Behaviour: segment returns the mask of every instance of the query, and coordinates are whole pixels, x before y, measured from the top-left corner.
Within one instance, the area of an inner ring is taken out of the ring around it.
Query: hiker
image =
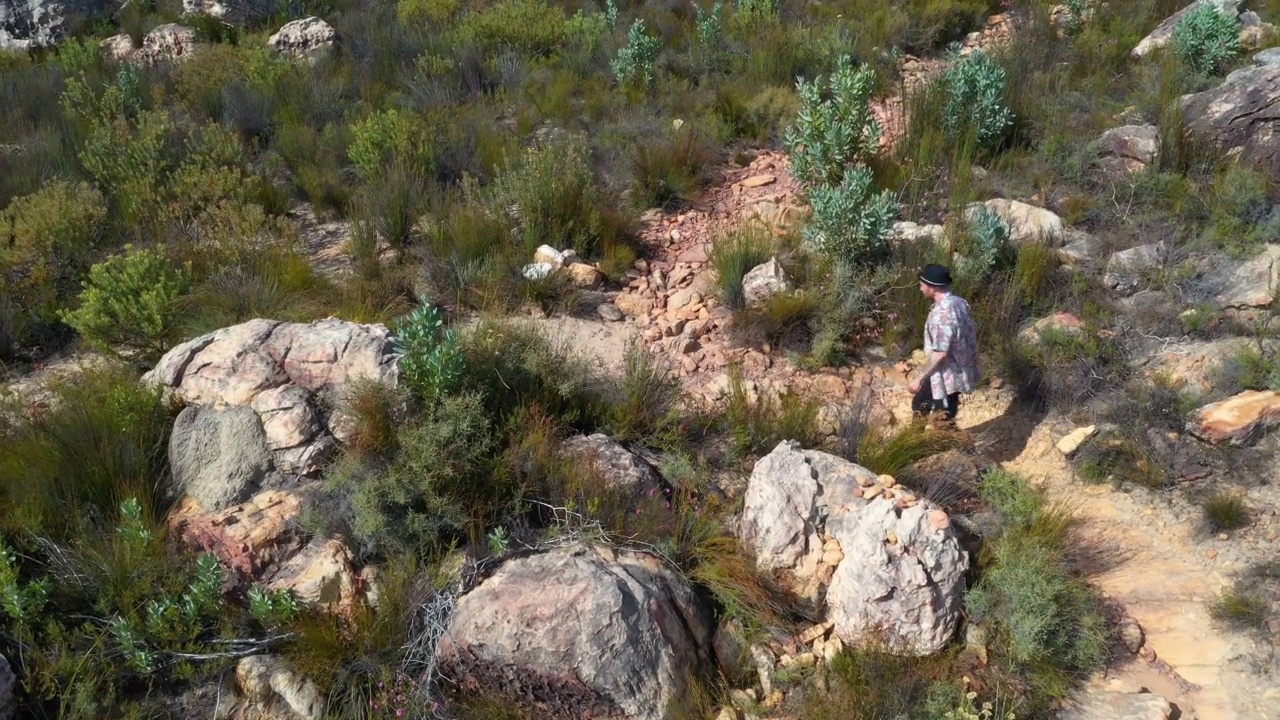
[[[931,264],[924,267],[919,276],[921,292],[934,303],[925,324],[924,345],[926,360],[920,376],[909,384],[909,390],[913,393],[912,410],[914,414],[927,416],[935,412],[944,412],[948,421],[953,421],[959,408],[960,394],[971,392],[981,379],[981,367],[975,328],[968,303],[950,292],[952,278],[949,269],[940,265]]]

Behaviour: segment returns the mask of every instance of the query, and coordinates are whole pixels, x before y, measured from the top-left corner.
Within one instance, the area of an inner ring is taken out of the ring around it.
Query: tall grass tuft
[[[742,282],[746,274],[753,268],[767,261],[770,256],[770,239],[763,232],[748,230],[737,230],[716,241],[713,245],[710,261],[715,273],[716,285],[720,298],[725,306],[738,311],[745,306]]]
[[[50,382],[50,407],[14,425],[0,447],[0,505],[4,523],[11,531],[27,531],[61,541],[113,522],[122,501],[136,497],[148,522],[163,517],[170,501],[161,487],[167,464],[167,445],[173,414],[159,389],[143,389],[132,371],[114,364],[81,371],[77,376]]]

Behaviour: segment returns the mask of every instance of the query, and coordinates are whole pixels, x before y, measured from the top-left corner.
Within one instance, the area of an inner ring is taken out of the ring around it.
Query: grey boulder
[[[470,592],[460,598],[446,632],[438,643],[437,659],[442,672],[463,691],[482,690],[507,698],[514,704],[557,718],[593,717],[603,720],[668,720],[684,705],[691,679],[710,667],[711,618],[684,579],[653,556],[638,552],[578,544],[508,561]]]
[[[248,407],[234,407],[218,410],[190,406],[183,409],[176,419],[169,441],[169,455],[175,489],[180,494],[193,498],[204,512],[216,512],[240,503],[265,482],[273,470],[272,459],[258,414]]]

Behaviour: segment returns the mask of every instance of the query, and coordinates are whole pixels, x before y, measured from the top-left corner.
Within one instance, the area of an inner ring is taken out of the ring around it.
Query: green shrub
[[[49,578],[44,577],[31,581],[25,581],[20,578],[20,570],[15,553],[0,541],[0,607],[9,620],[19,625],[29,625],[40,617],[49,599],[51,584]]]
[[[1219,74],[1228,63],[1243,51],[1239,39],[1240,23],[1233,13],[1220,12],[1210,3],[1204,3],[1186,14],[1175,28],[1172,37],[1172,45],[1180,60],[1195,71],[1206,74]]]
[[[423,305],[395,323],[394,340],[396,351],[402,355],[399,364],[402,380],[419,398],[429,402],[449,394],[457,388],[465,368],[464,358],[459,349],[457,332],[452,329],[444,329],[443,319],[438,309],[430,305]]]
[[[1007,104],[1008,88],[1004,70],[990,55],[980,50],[976,50],[963,57],[953,57],[950,65],[939,79],[947,96],[942,123],[949,136],[954,142],[971,133],[980,147],[993,148],[1003,140],[1013,124],[1013,115]]]
[[[509,48],[524,56],[539,56],[549,54],[563,42],[565,34],[565,17],[562,9],[543,0],[499,0],[499,2],[481,10],[470,12],[464,17],[457,31],[460,45],[475,43],[487,54],[496,55],[503,49]]]
[[[159,390],[141,387],[134,373],[115,366],[104,366],[50,384],[50,409],[34,417],[14,424],[0,449],[0,507],[5,508],[1,519],[8,531],[32,533],[60,541],[113,516],[123,499],[137,497],[148,517],[161,517],[169,501],[161,492],[172,415]]]
[[[435,25],[440,25],[454,18],[462,7],[461,0],[397,0],[396,6],[397,16],[402,23],[410,26],[429,23]]]
[[[599,379],[587,360],[573,348],[563,343],[553,343],[536,328],[512,323],[485,321],[461,337],[461,346],[467,370],[463,378],[463,387],[483,396],[492,417],[509,418],[522,408],[536,407],[562,425],[584,432],[592,432],[608,423],[607,409],[600,408]]]
[[[764,233],[747,229],[737,231],[713,243],[710,262],[715,273],[717,290],[721,301],[726,307],[736,310],[743,308],[745,304],[742,285],[742,280],[751,269],[769,260],[771,254],[770,239]]]
[[[357,266],[365,267],[377,261],[376,240],[381,237],[402,257],[414,238],[418,221],[427,208],[429,201],[430,182],[421,168],[415,168],[401,160],[397,160],[370,181],[356,199],[356,213],[359,218],[353,231],[356,236],[362,236],[368,240],[365,253],[355,257]]]
[[[965,276],[967,281],[984,284],[992,272],[1001,269],[1001,265],[1007,265],[1016,255],[1010,240],[1010,232],[1008,227],[996,213],[985,206],[978,209],[971,223],[968,246],[960,250],[964,257],[964,261],[958,271]]]
[[[739,457],[768,453],[782,440],[792,440],[807,448],[818,447],[821,441],[817,420],[821,404],[818,399],[804,396],[789,388],[773,398],[765,393],[753,398],[742,379],[740,368],[734,367],[729,372],[729,384],[723,415],[735,451]]]
[[[896,475],[902,470],[921,460],[960,446],[960,438],[944,430],[928,429],[923,422],[910,422],[891,434],[880,428],[869,428],[858,440],[854,457],[849,459],[878,474]]]
[[[695,21],[698,43],[701,48],[708,49],[712,48],[720,41],[723,30],[723,5],[719,2],[715,2],[710,11],[706,13],[701,6],[697,6]]]
[[[704,134],[689,128],[681,128],[660,139],[643,142],[636,148],[631,165],[633,180],[633,203],[638,207],[647,209],[654,207],[673,210],[692,202],[707,182],[708,168],[716,158],[716,152],[710,141]]]
[[[628,31],[627,44],[620,49],[617,56],[612,62],[610,68],[620,86],[648,88],[652,84],[655,76],[655,62],[661,47],[661,38],[648,36],[645,32],[643,20],[637,18]]]
[[[773,294],[758,306],[739,310],[729,331],[730,338],[735,345],[761,347],[767,345],[788,351],[803,352],[811,346],[816,315],[819,309],[816,293],[805,291]]]
[[[987,476],[982,487],[983,496],[993,502],[1003,518],[1002,532],[984,548],[983,569],[979,583],[966,596],[965,603],[972,621],[985,624],[996,640],[999,651],[1014,670],[1033,673],[1042,678],[1042,688],[1057,686],[1056,693],[1065,691],[1067,674],[1099,668],[1107,659],[1107,628],[1098,603],[1085,582],[1074,574],[1066,548],[1071,521],[1063,511],[1043,506],[1043,497],[1026,486],[1026,481],[1001,470]]]
[[[60,317],[87,341],[96,347],[111,352],[120,347],[146,358],[158,358],[178,339],[180,311],[179,301],[190,289],[189,268],[177,268],[157,250],[136,249],[126,244],[125,252],[93,266],[80,296],[77,310],[60,312]]]
[[[1213,620],[1227,627],[1240,631],[1260,630],[1265,628],[1270,612],[1270,604],[1265,596],[1256,590],[1247,588],[1238,583],[1231,588],[1225,590],[1211,604],[1209,610]]]
[[[1203,236],[1205,240],[1235,256],[1244,256],[1257,250],[1262,243],[1273,242],[1280,231],[1275,220],[1268,219],[1271,207],[1268,177],[1264,174],[1240,164],[1233,164],[1223,172],[1215,176],[1210,184],[1207,201],[1209,220]]]
[[[955,659],[951,653],[924,657],[902,656],[873,646],[845,650],[831,663],[826,692],[809,694],[804,703],[800,716],[814,720],[836,720],[844,718],[943,718],[946,711],[953,707],[961,693],[954,683],[959,679]]]
[[[838,185],[817,185],[808,190],[813,210],[810,222],[803,230],[803,236],[808,243],[840,266],[850,268],[875,262],[883,258],[887,250],[887,239],[898,210],[897,202],[889,191],[875,192],[871,170],[859,168],[846,173]]]
[[[384,555],[397,552],[437,553],[459,539],[482,539],[487,521],[501,513],[514,498],[514,488],[504,486],[491,470],[496,447],[494,434],[479,395],[464,393],[446,397],[401,433],[399,451],[385,471],[357,460],[340,463],[326,475],[326,491],[334,507],[349,509],[344,520],[354,538],[364,549]]]
[[[1246,390],[1280,389],[1280,365],[1271,352],[1265,352],[1256,343],[1242,346],[1238,351],[1224,357],[1210,372],[1210,377],[1215,393],[1225,396],[1235,395]]]
[[[653,443],[683,439],[671,437],[677,433],[676,423],[680,416],[678,409],[682,398],[682,387],[679,379],[672,375],[669,368],[653,356],[639,343],[631,343],[627,348],[624,358],[623,374],[616,387],[608,388],[604,394],[614,398],[605,400],[610,410],[608,429],[611,436],[620,442]]]
[[[429,130],[421,119],[407,112],[393,108],[373,113],[352,125],[351,131],[353,139],[347,154],[364,181],[372,181],[380,177],[392,161],[400,161],[416,172],[429,172],[432,165],[432,149]]]
[[[1249,516],[1248,509],[1243,500],[1238,494],[1219,490],[1211,493],[1202,499],[1201,504],[1203,519],[1207,530],[1214,533],[1238,529],[1248,523]]]
[[[734,6],[738,17],[740,21],[753,26],[760,23],[776,19],[779,11],[779,0],[734,0]]]
[[[793,175],[809,188],[840,185],[850,167],[866,163],[878,151],[881,129],[870,110],[869,102],[875,79],[874,72],[866,66],[855,69],[849,56],[841,56],[828,84],[820,75],[811,83],[800,79],[796,86],[801,105],[795,124],[785,130],[784,143],[791,157]]]
[[[10,343],[0,343],[0,352],[12,343],[27,340],[42,326],[56,321],[56,309],[75,286],[74,282],[86,268],[90,255],[102,234],[107,215],[107,208],[102,195],[89,185],[54,180],[32,195],[16,198],[0,214],[0,228],[5,228],[7,242],[0,242],[0,299],[10,307]]]
[[[831,98],[824,98],[824,84],[821,76],[811,84],[801,80],[796,84],[801,106],[795,122],[785,133],[785,146],[791,154],[793,173],[804,185],[813,209],[811,221],[804,231],[805,240],[834,262],[847,268],[873,261],[883,256],[891,223],[898,206],[888,191],[875,193],[873,174],[865,165],[878,150],[880,128],[870,111],[869,102],[875,74],[868,68],[853,69],[851,57],[841,55],[827,89]]]
[[[604,216],[605,196],[594,180],[588,149],[582,139],[577,137],[538,148],[529,149],[520,160],[499,176],[495,183],[496,204],[514,216],[523,256],[530,259],[538,246],[548,244],[558,249],[572,248],[582,257],[593,257],[599,250],[606,231]]]

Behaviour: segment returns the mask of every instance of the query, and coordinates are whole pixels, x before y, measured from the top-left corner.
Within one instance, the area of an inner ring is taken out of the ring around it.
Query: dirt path
[[[1105,485],[1087,485],[1078,480],[1054,443],[1074,427],[1052,417],[1037,422],[1021,448],[1008,446],[1001,434],[1013,435],[1020,444],[1027,425],[1038,420],[1010,407],[1008,395],[982,390],[958,420],[959,426],[989,435],[978,439],[999,456],[1014,456],[1003,464],[1046,490],[1050,497],[1069,506],[1080,521],[1079,538],[1086,547],[1094,548],[1091,581],[1112,602],[1140,624],[1145,633],[1145,648],[1136,656],[1122,657],[1103,677],[1091,679],[1088,688],[1133,692],[1145,688],[1178,705],[1184,719],[1211,720],[1275,720],[1280,717],[1280,680],[1255,666],[1269,655],[1249,638],[1215,627],[1207,612],[1210,603],[1247,558],[1264,558],[1274,554],[1277,521],[1273,513],[1258,519],[1251,528],[1225,540],[1200,534],[1186,504],[1149,493],[1127,493]]]

